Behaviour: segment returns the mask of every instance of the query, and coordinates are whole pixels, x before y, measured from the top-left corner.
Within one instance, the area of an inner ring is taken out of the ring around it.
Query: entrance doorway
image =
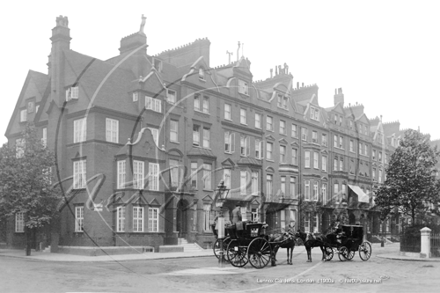
[[[179,238],[185,238],[188,231],[187,229],[188,225],[188,214],[189,204],[187,200],[181,199],[177,204],[176,226],[176,229],[179,233]]]

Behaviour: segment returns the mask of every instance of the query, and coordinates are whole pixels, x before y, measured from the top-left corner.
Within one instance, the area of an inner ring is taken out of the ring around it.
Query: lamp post
[[[217,219],[217,230],[220,248],[219,264],[222,268],[223,264],[224,256],[223,239],[225,238],[225,221],[223,215],[223,210],[222,210],[224,202],[229,191],[229,189],[224,185],[224,181],[221,181],[218,186],[216,190],[217,194],[215,203],[217,208],[219,209],[219,215]]]

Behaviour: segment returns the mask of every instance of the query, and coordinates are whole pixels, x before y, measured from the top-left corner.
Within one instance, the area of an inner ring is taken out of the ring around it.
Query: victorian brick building
[[[70,49],[70,33],[67,17],[59,16],[52,31],[48,74],[30,71],[24,85],[6,133],[10,145],[20,146],[20,135],[26,123],[33,123],[48,146],[56,152],[57,164],[53,171],[55,181],[62,182],[64,200],[59,204],[60,220],[51,227],[53,241],[66,246],[115,246],[136,245],[157,246],[177,243],[180,237],[207,247],[214,239],[210,226],[218,210],[215,202],[218,184],[223,180],[227,189],[223,210],[227,218],[235,204],[241,204],[244,217],[250,220],[267,222],[274,231],[281,230],[291,222],[305,231],[325,231],[333,221],[364,225],[370,233],[379,233],[381,223],[374,207],[373,188],[384,180],[386,160],[394,147],[392,140],[400,130],[398,125],[382,123],[381,119],[368,119],[362,105],[345,105],[342,89],[335,91],[333,108],[322,108],[319,103],[317,86],[294,85],[293,78],[287,65],[277,67],[266,80],[254,82],[249,60],[242,57],[230,64],[214,68],[210,64],[210,40],[199,39],[187,45],[152,56],[147,53],[147,37],[142,30],[121,39],[119,56],[104,61],[87,56]],[[17,224],[23,219],[17,216],[8,241],[9,245],[21,243],[22,231]]]

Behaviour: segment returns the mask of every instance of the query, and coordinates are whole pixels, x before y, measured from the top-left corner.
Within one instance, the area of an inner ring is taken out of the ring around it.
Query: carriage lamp
[[[215,191],[216,191],[217,195],[215,198],[216,198],[216,207],[219,208],[219,215],[217,221],[217,230],[220,248],[220,255],[219,260],[220,266],[223,266],[224,254],[223,240],[225,237],[225,221],[223,215],[223,205],[229,192],[229,189],[224,185],[224,181],[221,181]]]

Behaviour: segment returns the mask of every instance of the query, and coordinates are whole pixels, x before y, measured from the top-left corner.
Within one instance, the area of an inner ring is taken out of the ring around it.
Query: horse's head
[[[304,241],[306,238],[306,233],[302,232],[299,228],[295,234],[295,237],[298,238],[302,239]]]

